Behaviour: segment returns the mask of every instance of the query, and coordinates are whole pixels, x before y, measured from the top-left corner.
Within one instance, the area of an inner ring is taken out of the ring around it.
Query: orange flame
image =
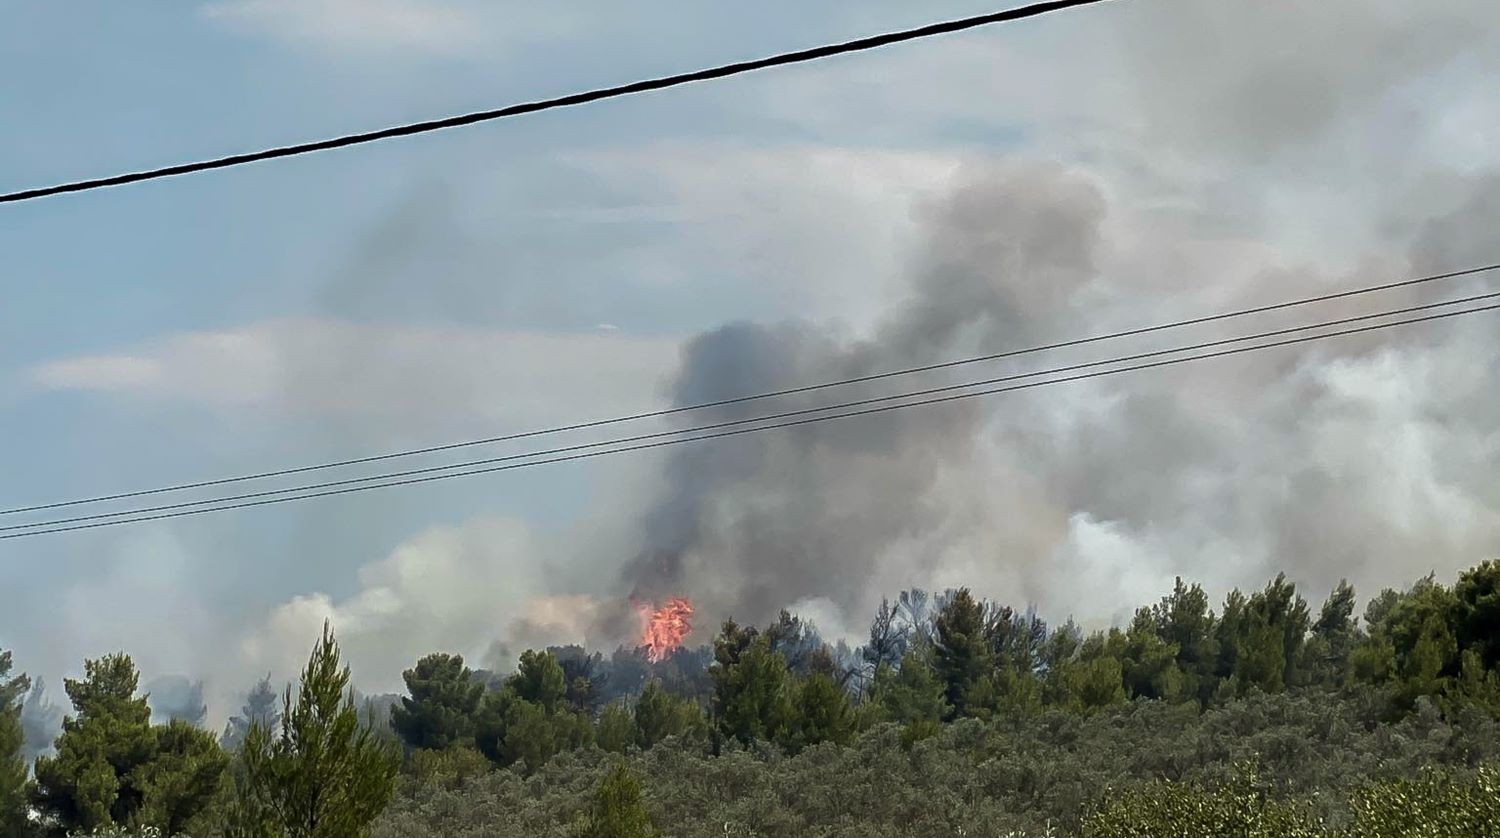
[[[648,659],[654,664],[664,660],[681,645],[692,629],[690,620],[694,613],[694,607],[686,597],[672,597],[658,608],[640,607],[644,623],[642,645],[646,648]]]

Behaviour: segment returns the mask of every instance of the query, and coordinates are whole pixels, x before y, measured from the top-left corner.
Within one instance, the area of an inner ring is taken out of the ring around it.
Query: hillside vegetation
[[[142,829],[202,836],[521,836],[760,835],[1404,836],[1500,834],[1495,765],[1500,765],[1500,566],[1487,561],[1447,585],[1431,577],[1372,598],[1357,618],[1355,591],[1342,584],[1315,610],[1283,576],[1248,594],[1233,590],[1216,610],[1200,587],[1181,581],[1160,601],[1139,609],[1127,627],[1087,633],[954,590],[935,595],[910,590],[882,604],[860,649],[826,645],[812,626],[785,612],[764,628],[725,623],[706,647],[683,649],[655,663],[640,649],[619,648],[609,657],[574,647],[526,651],[509,675],[470,671],[460,656],[434,652],[404,673],[407,694],[381,701],[356,702],[331,631],[318,640],[300,682],[279,697],[267,681],[250,691],[243,712],[216,738],[187,720],[153,723],[128,655],[87,661],[85,678],[64,684],[72,707],[53,751],[25,770],[21,716],[28,684],[0,654],[0,821],[7,835],[117,834],[109,830]]]

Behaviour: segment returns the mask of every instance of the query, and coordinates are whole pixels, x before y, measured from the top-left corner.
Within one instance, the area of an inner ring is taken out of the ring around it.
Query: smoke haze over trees
[[[1059,828],[1108,838],[1126,822],[1255,809],[1287,836],[1321,816],[1330,828],[1380,836],[1403,812],[1459,835],[1482,814],[1500,754],[1500,570],[1482,561],[1500,556],[1500,330],[1489,314],[1180,367],[386,493],[10,542],[0,573],[0,835],[16,831],[29,805],[56,831],[105,825],[219,829],[239,813],[251,831],[316,810],[272,775],[312,777],[322,769],[291,728],[335,743],[361,780],[344,789],[377,834],[552,834],[675,826],[703,833],[860,835]],[[1499,25],[1493,0],[1128,1],[1036,24],[789,72],[423,144],[389,147],[401,166],[348,161],[196,184],[184,199],[102,204],[97,246],[78,247],[78,216],[43,212],[0,230],[16,276],[38,278],[0,310],[0,332],[22,336],[0,359],[9,440],[5,507],[677,407],[1029,346],[1500,261]],[[204,148],[314,114],[352,125],[482,84],[696,64],[729,30],[747,52],[914,22],[932,12],[890,0],[754,11],[679,11],[665,40],[661,10],[616,4],[285,3],[218,0],[135,9],[128,37],[36,56],[37,95],[16,100],[16,121],[42,133],[0,137],[22,172],[63,170],[96,119],[129,126],[140,91],[230,90],[231,112],[163,108],[154,137]],[[1493,274],[1236,322],[666,417],[630,428],[644,434],[1008,374],[1491,291]],[[681,595],[696,608],[685,646],[658,662],[640,650],[640,611]],[[340,639],[311,678],[307,647],[327,625]],[[98,100],[63,119],[49,105],[75,92]]]

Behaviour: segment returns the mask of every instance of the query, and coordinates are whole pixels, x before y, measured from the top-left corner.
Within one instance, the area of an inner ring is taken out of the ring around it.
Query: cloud
[[[219,411],[240,410],[287,419],[314,417],[363,429],[396,430],[440,426],[512,423],[518,427],[650,408],[657,403],[657,380],[675,364],[677,342],[669,338],[642,337],[618,331],[526,332],[443,326],[373,325],[330,319],[291,319],[256,323],[225,331],[175,334],[128,352],[57,360],[33,367],[27,374],[32,384],[47,389],[91,392],[147,403],[185,404]]]
[[[368,692],[400,689],[400,673],[424,654],[439,650],[463,654],[472,665],[511,666],[520,650],[584,641],[597,601],[587,593],[561,591],[557,572],[568,560],[558,541],[543,541],[522,521],[503,518],[479,518],[456,525],[431,528],[399,545],[387,556],[359,568],[357,589],[340,599],[325,593],[300,594],[283,602],[248,626],[239,644],[244,672],[270,671],[287,678],[299,670],[325,619],[334,629],[357,682]]]
[[[403,51],[442,55],[466,53],[477,45],[477,19],[472,8],[442,0],[220,0],[203,5],[199,11],[208,19],[236,29],[271,35],[299,43],[355,52]]]
[[[837,312],[841,323],[856,328],[867,326],[899,284],[919,231],[913,208],[940,194],[968,154],[954,149],[903,150],[890,148],[787,143],[756,144],[714,141],[652,143],[638,147],[569,152],[559,156],[559,163],[609,184],[612,190],[636,196],[645,207],[672,207],[673,228],[669,252],[648,251],[657,264],[657,288],[670,289],[738,279],[755,289],[775,311]]]

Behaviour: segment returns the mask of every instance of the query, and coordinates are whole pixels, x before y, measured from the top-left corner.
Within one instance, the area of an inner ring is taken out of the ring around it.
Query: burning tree
[[[672,597],[658,608],[641,607],[644,625],[641,645],[647,650],[648,661],[659,664],[680,646],[692,630],[691,619],[695,611],[692,603],[684,597]]]

